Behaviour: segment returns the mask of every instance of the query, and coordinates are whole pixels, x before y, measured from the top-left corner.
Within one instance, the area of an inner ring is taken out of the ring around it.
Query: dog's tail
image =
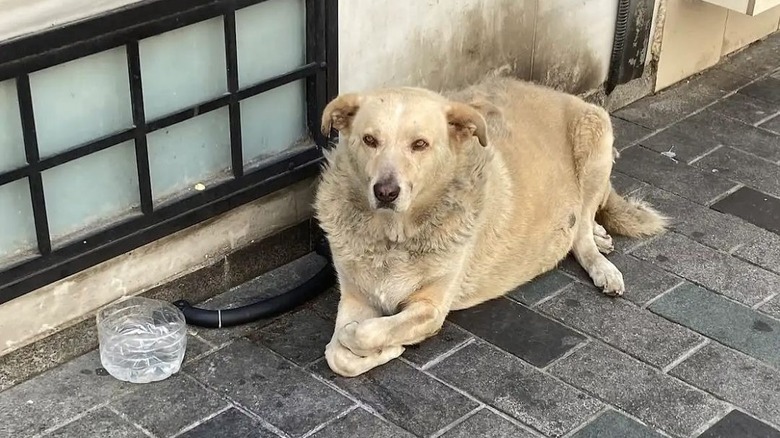
[[[596,215],[596,222],[603,226],[608,232],[634,238],[647,237],[663,233],[668,225],[669,219],[645,202],[635,197],[624,198],[616,192],[614,188],[610,188],[610,192],[605,202]]]

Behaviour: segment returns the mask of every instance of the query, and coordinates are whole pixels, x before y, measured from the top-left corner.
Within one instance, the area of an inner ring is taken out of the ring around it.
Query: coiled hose
[[[328,260],[323,268],[306,281],[279,295],[240,307],[222,310],[209,310],[195,307],[185,300],[180,300],[172,303],[182,311],[185,317],[187,324],[200,327],[213,328],[231,327],[245,324],[284,313],[300,305],[317,296],[335,284],[336,276],[334,271],[329,247],[324,237],[318,241],[314,252]]]

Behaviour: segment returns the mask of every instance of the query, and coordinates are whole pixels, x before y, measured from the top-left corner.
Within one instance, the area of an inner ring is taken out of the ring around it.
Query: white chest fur
[[[414,258],[406,251],[399,249],[392,249],[363,248],[363,251],[349,251],[353,254],[338,255],[338,251],[334,252],[334,261],[340,277],[347,281],[370,302],[385,314],[393,314],[398,310],[398,306],[409,296],[420,288],[425,278],[425,272],[415,265]]]

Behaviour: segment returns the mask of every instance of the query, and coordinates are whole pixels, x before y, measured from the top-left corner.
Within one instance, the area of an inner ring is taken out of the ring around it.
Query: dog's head
[[[356,164],[366,191],[369,204],[372,208],[400,212],[408,210],[416,198],[431,185],[435,185],[442,169],[451,168],[462,150],[477,143],[487,147],[488,142],[485,118],[473,107],[463,103],[449,101],[437,93],[417,88],[396,88],[358,94],[354,93],[340,95],[327,105],[322,115],[322,131],[327,136],[333,128],[340,132],[341,147],[347,147]]]

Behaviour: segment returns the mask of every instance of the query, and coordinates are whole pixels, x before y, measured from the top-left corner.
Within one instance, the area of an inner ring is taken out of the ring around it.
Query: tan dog
[[[403,354],[404,346],[415,344],[437,333],[450,311],[467,308],[497,297],[555,267],[571,251],[604,293],[620,296],[625,289],[622,274],[603,254],[614,249],[608,231],[638,238],[663,232],[667,220],[646,204],[622,198],[611,188],[610,177],[615,152],[611,124],[607,111],[569,95],[508,78],[492,78],[447,98],[434,92],[415,88],[383,89],[365,93],[340,95],[326,106],[321,123],[324,134],[335,128],[340,132],[340,145],[329,154],[315,200],[316,215],[329,240],[340,286],[340,300],[334,334],[325,351],[330,369],[344,376],[356,376]]]

